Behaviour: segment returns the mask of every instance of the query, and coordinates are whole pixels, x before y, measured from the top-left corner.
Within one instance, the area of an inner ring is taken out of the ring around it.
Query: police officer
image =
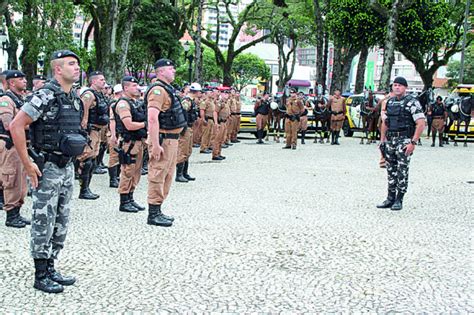
[[[176,162],[178,150],[178,143],[179,135],[187,124],[185,114],[181,104],[175,93],[175,91],[171,84],[174,80],[176,71],[173,62],[167,59],[160,59],[154,65],[157,78],[156,82],[150,86],[145,95],[145,101],[148,111],[148,126],[149,130],[148,139],[149,164],[148,175],[148,196],[149,212],[147,223],[151,225],[164,226],[171,226],[174,218],[163,214],[161,208],[162,205],[169,193],[176,166]]]
[[[146,114],[142,104],[137,101],[140,97],[141,93],[137,79],[132,76],[126,76],[122,79],[123,95],[114,105],[113,110],[115,118],[116,132],[120,138],[119,142],[121,171],[118,191],[120,195],[120,205],[119,210],[123,212],[138,212],[146,209],[134,201],[133,193],[139,182],[141,175],[141,171],[143,160],[143,152],[145,145],[145,140],[147,135],[146,124]]]
[[[82,153],[87,141],[81,129],[81,121],[80,100],[72,88],[73,83],[79,79],[80,73],[79,59],[77,55],[67,50],[53,52],[51,60],[51,70],[54,78],[42,88],[29,97],[11,124],[10,130],[13,141],[33,188],[33,200],[32,209],[33,217],[31,231],[31,252],[35,266],[35,277],[34,288],[49,293],[58,293],[63,291],[63,285],[72,285],[76,280],[72,277],[62,276],[54,267],[54,262],[63,246],[67,234],[74,179],[73,158]],[[33,158],[34,163],[29,159],[26,144],[25,129],[29,124],[32,137],[30,154]]]
[[[202,121],[202,136],[201,140],[200,153],[209,154],[213,152],[209,149],[211,145],[212,135],[214,129],[214,125],[218,123],[217,119],[217,115],[215,115],[215,106],[216,106],[214,98],[214,91],[208,91],[204,100],[200,104],[200,117]]]
[[[345,98],[341,96],[341,92],[339,88],[335,88],[334,94],[329,100],[329,107],[331,111],[331,145],[338,145],[340,144],[338,140],[340,136],[340,131],[343,125],[344,119],[345,121],[346,111]]]
[[[185,93],[181,101],[183,108],[186,112],[187,124],[189,125],[183,131],[179,139],[176,172],[176,176],[175,180],[178,182],[184,182],[193,181],[196,179],[188,174],[189,164],[189,158],[192,154],[193,142],[193,127],[198,118],[198,108],[195,99],[198,99],[202,90],[200,83],[192,83],[185,91]]]
[[[27,191],[26,173],[18,155],[16,148],[13,145],[9,130],[10,124],[13,119],[20,110],[24,103],[24,95],[26,91],[26,82],[25,74],[17,70],[10,70],[6,77],[9,88],[4,95],[0,97],[0,164],[2,167],[0,173],[0,185],[3,189],[2,196],[4,196],[3,202],[6,213],[6,218],[5,225],[9,227],[22,228],[31,222],[20,215],[20,210],[25,198]]]
[[[286,145],[283,149],[290,149],[296,150],[297,140],[297,134],[300,122],[300,117],[304,110],[304,106],[302,101],[297,95],[296,89],[292,88],[290,91],[290,97],[286,101],[286,105],[287,111],[285,121]]]
[[[108,103],[102,91],[106,83],[104,76],[100,71],[94,71],[89,74],[89,79],[90,87],[82,91],[81,98],[83,105],[83,110],[84,114],[81,123],[81,127],[88,130],[91,143],[85,148],[84,152],[78,159],[79,163],[80,183],[80,190],[79,199],[93,200],[99,198],[100,196],[91,192],[89,187],[94,171],[96,163],[95,158],[98,156],[100,144],[100,136],[103,129],[107,127],[109,122]]]
[[[382,120],[381,135],[381,150],[384,152],[388,177],[388,195],[386,200],[381,204],[377,205],[378,208],[390,208],[393,210],[401,210],[404,196],[407,190],[408,182],[408,173],[411,156],[425,126],[425,117],[420,103],[414,96],[405,94],[408,84],[405,78],[401,77],[397,77],[394,81],[392,87],[395,96],[388,100],[386,106],[386,119]]]
[[[228,98],[229,94],[221,90],[218,99],[217,104],[215,108],[215,114],[218,120],[218,124],[214,124],[214,137],[212,155],[212,160],[217,160],[219,161],[227,158],[221,155],[222,148],[228,148],[225,144],[225,140],[227,132],[226,125],[227,127],[227,120],[230,115],[230,107],[228,102]]]
[[[258,138],[257,144],[263,144],[264,133],[264,129],[268,122],[268,117],[270,109],[270,105],[269,96],[268,92],[264,92],[263,96],[257,100],[255,104],[254,109],[256,116],[257,140]],[[231,99],[232,103],[236,103],[234,99]]]
[[[438,132],[439,140],[439,147],[443,147],[443,134],[446,122],[447,116],[447,112],[441,96],[437,96],[435,104],[429,105],[428,112],[429,116],[430,115],[432,120],[431,124],[432,138],[432,143],[431,147],[435,146],[436,133]]]
[[[6,80],[6,75],[7,75],[9,70],[4,70],[4,71],[0,73],[0,95],[3,95],[8,88]]]
[[[38,90],[42,88],[44,85],[46,81],[46,77],[43,75],[35,75],[33,79],[33,92]]]
[[[231,93],[231,97],[232,103],[231,112],[233,124],[232,132],[231,137],[231,143],[240,143],[241,141],[237,139],[237,136],[240,130],[241,110],[242,105],[241,103],[240,96],[240,92],[239,92],[232,88]]]
[[[308,109],[311,109],[311,104],[309,98],[305,100],[304,93],[300,93],[299,96],[302,101],[304,104],[304,110],[300,118],[299,130],[301,133],[301,144],[305,144],[305,138],[308,126]]]
[[[114,188],[118,188],[119,182],[120,166],[119,161],[119,157],[116,148],[118,149],[118,138],[116,132],[115,116],[113,108],[115,108],[114,104],[121,98],[123,93],[123,89],[121,84],[114,85],[113,92],[114,90],[113,98],[110,104],[109,115],[110,119],[109,124],[109,137],[108,141],[109,155],[108,165],[109,181],[109,187]]]

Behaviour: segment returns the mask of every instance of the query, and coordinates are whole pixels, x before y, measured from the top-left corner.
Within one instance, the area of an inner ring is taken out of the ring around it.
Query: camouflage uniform
[[[73,190],[74,174],[73,162],[70,162],[63,168],[58,167],[55,163],[50,162],[46,162],[37,188],[32,194],[33,200],[32,210],[33,216],[31,232],[31,254],[34,259],[55,259],[62,248],[66,237],[69,219],[70,203]],[[47,89],[43,89],[36,92],[32,98],[23,105],[22,109],[33,121],[56,115],[48,108],[48,104],[54,97],[53,91]]]
[[[387,134],[387,139],[384,152],[385,154],[386,164],[388,179],[388,188],[389,192],[393,193],[397,192],[403,194],[407,193],[409,164],[411,157],[406,155],[404,149],[411,141],[411,137],[408,135],[399,135],[391,136],[390,131],[390,125]],[[401,100],[403,108],[401,110],[410,114],[414,122],[419,119],[425,119],[422,107],[418,100],[412,96],[405,96],[405,98]],[[393,97],[387,102],[394,101]],[[405,100],[406,97],[410,98]]]

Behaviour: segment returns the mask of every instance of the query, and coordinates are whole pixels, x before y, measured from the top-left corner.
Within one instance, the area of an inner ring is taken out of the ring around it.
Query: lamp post
[[[191,83],[192,81],[192,65],[194,57],[192,54],[189,54],[190,49],[190,45],[188,41],[186,41],[183,45],[184,50],[185,52],[185,56],[183,57],[189,61],[188,70],[188,82]]]

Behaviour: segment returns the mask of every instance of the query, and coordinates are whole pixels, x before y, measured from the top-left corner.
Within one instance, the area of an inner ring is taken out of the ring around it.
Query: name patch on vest
[[[0,107],[6,107],[10,104],[6,101],[2,101],[1,103],[0,101]]]

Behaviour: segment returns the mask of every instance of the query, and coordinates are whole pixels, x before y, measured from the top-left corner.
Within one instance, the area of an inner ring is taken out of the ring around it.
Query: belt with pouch
[[[175,140],[179,139],[179,134],[171,133],[160,133],[160,138],[165,139],[175,139]]]
[[[67,157],[65,156],[52,153],[41,152],[44,154],[45,162],[50,162],[56,164],[59,168],[63,168],[66,167],[69,162],[72,162],[73,158],[74,157]]]
[[[241,113],[239,112],[235,112],[237,113],[231,113],[231,115],[241,115]]]
[[[444,119],[444,116],[433,116],[432,119]]]
[[[408,132],[409,131],[404,130],[402,131],[387,131],[387,135],[386,133],[387,138],[396,138],[398,137],[409,138],[410,136]]]
[[[333,116],[334,115],[338,115],[343,114],[343,111],[339,111],[339,112],[332,111]]]

